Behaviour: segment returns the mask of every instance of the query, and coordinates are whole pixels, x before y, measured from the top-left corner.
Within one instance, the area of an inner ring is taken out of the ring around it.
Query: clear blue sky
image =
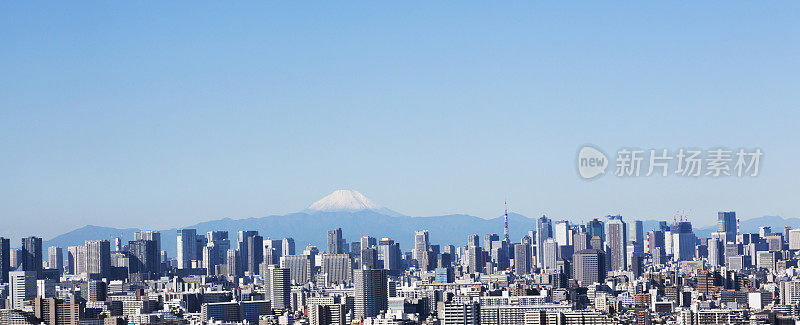
[[[179,227],[222,217],[242,218],[298,211],[337,188],[353,188],[393,210],[415,216],[464,213],[487,217],[499,215],[507,197],[512,210],[531,217],[545,213],[556,219],[584,220],[617,212],[628,218],[669,219],[681,209],[699,226],[712,224],[717,210],[736,210],[743,219],[765,215],[797,216],[800,98],[800,5],[796,2],[614,3],[376,2],[80,2],[0,2],[0,214],[3,236],[41,235],[47,238],[87,224],[149,228]],[[588,142],[610,151],[626,146],[649,148],[712,147],[760,147],[765,151],[760,176],[752,179],[604,178],[590,182],[578,179],[574,162],[577,149]]]

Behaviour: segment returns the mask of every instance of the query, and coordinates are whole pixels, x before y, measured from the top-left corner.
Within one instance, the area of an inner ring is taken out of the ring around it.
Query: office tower
[[[558,259],[558,244],[554,238],[549,238],[544,241],[543,245],[542,256],[542,268],[546,270],[552,270],[556,268],[556,263]]]
[[[349,283],[352,278],[351,274],[352,266],[351,260],[349,254],[322,254],[322,263],[321,272],[327,276],[328,285]]]
[[[72,246],[68,247],[68,270],[70,274],[75,275],[86,273],[86,261],[87,257],[86,253],[87,251],[85,245],[80,246]]]
[[[772,233],[772,231],[771,227],[767,226],[762,226],[760,227],[759,228],[759,234],[760,238],[765,238],[767,235],[768,234]]]
[[[336,228],[328,231],[327,236],[327,252],[330,254],[339,254],[343,253],[343,248],[341,247],[342,241],[342,228]]]
[[[476,234],[470,234],[472,235],[468,235],[467,242],[467,246],[470,247],[480,247],[479,240],[479,236]]]
[[[52,246],[48,248],[48,264],[49,268],[59,270],[59,272],[63,272],[63,252],[61,247]]]
[[[645,253],[651,253],[655,247],[664,247],[665,243],[664,242],[664,233],[660,230],[655,230],[649,231],[647,233],[644,250]]]
[[[419,261],[423,252],[427,251],[429,246],[429,235],[427,230],[423,230],[419,231],[414,231],[414,247],[412,253],[412,259]]]
[[[91,277],[98,276],[102,278],[108,276],[110,269],[110,242],[107,240],[92,240],[90,241],[86,241],[86,253],[87,257],[86,270],[87,276]]]
[[[36,271],[11,271],[9,274],[9,298],[11,302],[11,308],[16,309],[22,309],[23,303],[25,301],[31,301],[36,297],[37,291],[37,278]]]
[[[235,278],[242,277],[244,273],[244,268],[242,265],[242,259],[240,255],[240,251],[232,248],[227,251],[226,258],[227,276]]]
[[[359,255],[361,251],[360,241],[350,242],[350,250],[351,254],[355,255]]]
[[[800,229],[791,229],[790,231],[789,229],[788,240],[788,244],[789,250],[800,250]]]
[[[571,240],[572,240],[571,235],[571,230],[570,226],[569,221],[562,220],[556,222],[554,226],[554,238],[560,246],[572,245]]]
[[[198,260],[197,243],[197,238],[196,229],[180,229],[177,233],[177,267],[180,269],[184,269],[191,268],[191,260]]]
[[[275,265],[270,265],[265,268],[263,274],[265,291],[265,298],[272,301],[272,308],[285,310],[291,308],[290,292],[291,294],[290,270],[287,268],[281,268]]]
[[[264,252],[263,253],[264,248],[263,237],[258,235],[248,237],[247,250],[248,255],[245,261],[247,261],[245,271],[250,272],[251,276],[252,275],[258,274],[258,269],[259,265],[263,262]]]
[[[354,316],[357,318],[375,317],[388,308],[388,297],[387,274],[385,270],[368,270],[358,269],[353,271],[354,289],[355,302],[354,309]]]
[[[577,232],[573,234],[573,239],[574,251],[576,252],[590,248],[590,238],[588,233],[586,232]]]
[[[717,232],[724,233],[726,234],[726,240],[735,242],[737,231],[737,220],[736,215],[734,211],[730,211],[728,212],[718,212]]]
[[[158,250],[157,242],[153,240],[141,240],[129,241],[129,274],[141,274],[142,280],[153,279],[160,271],[160,253]]]
[[[12,265],[11,260],[10,251],[11,253],[10,244],[10,239],[6,238],[0,237],[0,284],[9,283],[9,274]]]
[[[629,240],[634,242],[634,247],[643,252],[644,240],[644,231],[643,222],[640,220],[633,220],[633,227]]]
[[[525,243],[523,244],[514,244],[514,270],[515,274],[520,275],[525,275],[530,273],[530,268],[531,264],[529,258],[531,254],[530,252],[531,248],[530,244]]]
[[[714,266],[719,266],[724,265],[723,257],[724,255],[724,245],[722,245],[719,239],[715,238],[710,238],[708,241],[708,259],[709,265]]]
[[[544,266],[544,243],[548,238],[552,238],[553,236],[552,221],[545,216],[543,216],[537,220],[536,245],[536,265],[541,268],[545,267]]]
[[[144,231],[135,232],[134,236],[134,240],[148,240],[156,242],[156,248],[160,255],[162,249],[160,232],[151,230],[142,230]]]
[[[696,238],[693,232],[691,223],[687,221],[679,221],[672,225],[671,232],[673,237],[672,241],[673,247],[672,251],[673,255],[673,260],[680,261],[686,261],[694,259],[695,249],[695,244]]]
[[[500,240],[500,236],[497,234],[486,234],[484,237],[484,246],[485,251],[490,252],[492,251],[493,246],[492,246],[494,242],[498,242]]]
[[[40,320],[45,324],[55,325],[66,324],[80,324],[81,304],[78,297],[73,295],[68,298],[64,299],[37,297],[34,301],[34,314],[36,318]]]
[[[441,268],[436,268],[434,272],[434,281],[442,283],[453,283],[455,280],[455,276],[454,272],[452,268],[444,267],[439,267]]]
[[[288,268],[290,271],[290,278],[292,285],[303,285],[313,280],[314,260],[310,255],[290,255],[281,257],[281,261],[280,268]]]
[[[108,289],[106,282],[102,281],[94,280],[88,280],[88,281],[80,285],[81,291],[80,295],[84,300],[89,301],[105,301],[107,297]]]
[[[372,269],[379,268],[378,253],[378,249],[373,247],[368,248],[361,249],[360,260],[360,268],[365,268]]]
[[[206,246],[203,250],[203,264],[207,271],[206,275],[215,275],[217,266],[225,264],[227,260],[227,252],[231,247],[229,237],[229,233],[226,231],[209,231],[206,236],[207,240]]]
[[[603,283],[606,277],[607,271],[605,254],[602,250],[594,249],[586,249],[577,252],[573,255],[574,267],[574,279],[582,286],[587,286],[594,283]]]
[[[378,258],[382,263],[383,269],[394,272],[402,270],[402,265],[401,252],[399,247],[399,243],[396,243],[392,240],[388,238],[382,238],[379,243]]]
[[[267,250],[273,250],[272,255],[275,257],[276,261],[279,261],[279,257],[282,256],[283,250],[282,246],[283,242],[283,240],[282,240],[267,238],[269,239],[263,240],[264,246],[264,253],[266,257]]]
[[[31,236],[31,237],[22,238],[21,257],[22,270],[36,272],[36,279],[41,278],[42,274],[42,265],[43,261],[42,250],[42,239],[40,238]]]
[[[626,270],[627,249],[625,239],[628,238],[627,233],[626,223],[622,221],[622,216],[608,216],[608,219],[606,223],[606,252],[609,259],[609,270],[614,271],[622,271]]]
[[[239,252],[240,256],[243,260],[242,264],[246,264],[246,260],[248,255],[248,241],[249,237],[252,237],[258,235],[258,231],[238,231],[238,235],[237,248]]]
[[[595,237],[593,236],[598,236],[602,239],[606,238],[605,237],[605,234],[604,229],[605,231],[604,223],[596,218],[587,223],[586,228],[590,238]]]
[[[363,236],[360,240],[360,245],[361,249],[363,249],[377,246],[377,242],[375,238],[373,237],[367,236]]]
[[[483,266],[485,265],[483,259],[483,251],[481,247],[477,246],[469,246],[467,249],[467,262],[466,264],[468,273],[479,273],[483,271]]]
[[[290,238],[284,238],[282,241],[282,249],[281,256],[294,255],[295,255],[295,242],[293,238],[289,237]]]

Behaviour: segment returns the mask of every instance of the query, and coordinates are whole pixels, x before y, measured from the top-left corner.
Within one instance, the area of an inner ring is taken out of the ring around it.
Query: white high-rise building
[[[11,303],[11,309],[22,309],[23,303],[25,301],[29,301],[35,299],[37,294],[37,278],[36,271],[11,271],[9,273],[10,287],[9,296]]]
[[[572,239],[570,226],[569,221],[562,220],[555,223],[554,230],[554,237],[559,246],[563,246],[572,245],[571,241]]]
[[[415,231],[414,234],[415,235],[414,242],[414,248],[412,252],[412,258],[419,261],[422,257],[424,252],[428,250],[429,246],[429,237],[428,230],[423,230],[421,231]]]
[[[788,240],[789,244],[789,249],[792,250],[800,250],[800,229],[790,229],[789,232]]]

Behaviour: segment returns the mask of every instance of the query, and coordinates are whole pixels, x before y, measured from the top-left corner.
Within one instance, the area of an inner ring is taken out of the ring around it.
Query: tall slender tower
[[[504,202],[505,207],[504,218],[504,240],[505,242],[509,242],[508,231],[508,218],[507,205],[507,201]]]

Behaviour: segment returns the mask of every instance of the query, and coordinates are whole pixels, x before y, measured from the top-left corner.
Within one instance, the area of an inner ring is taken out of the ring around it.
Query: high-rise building
[[[72,246],[68,247],[68,259],[67,257],[68,265],[68,273],[73,275],[77,275],[81,274],[86,273],[86,266],[87,252],[85,244],[80,246]]]
[[[679,221],[672,225],[671,229],[673,249],[672,248],[673,260],[680,261],[684,261],[693,260],[695,253],[695,244],[696,238],[693,232],[691,223],[687,221]]]
[[[281,256],[291,255],[295,255],[295,242],[293,238],[289,237],[290,238],[284,238],[282,241],[282,246],[281,244],[282,249]]]
[[[552,221],[545,216],[543,216],[537,220],[536,245],[536,265],[541,268],[544,267],[544,243],[548,238],[552,238],[553,236]]]
[[[48,264],[49,268],[59,270],[59,272],[63,272],[64,269],[63,264],[63,252],[61,247],[53,246],[48,248]]]
[[[423,230],[419,231],[414,231],[414,247],[412,251],[412,258],[418,261],[421,259],[423,252],[427,251],[430,245],[429,240],[429,234],[427,230]]]
[[[734,211],[730,211],[728,212],[718,212],[718,216],[717,231],[726,234],[726,240],[735,242],[734,238],[736,238],[737,230],[737,220],[736,215]]]
[[[590,248],[590,238],[588,233],[586,232],[577,232],[573,234],[573,240],[574,250],[575,252]]]
[[[363,249],[377,246],[377,242],[375,238],[369,236],[365,236],[360,239],[360,247],[363,251]]]
[[[240,251],[232,248],[227,251],[226,258],[227,276],[235,278],[242,277],[244,273],[244,268],[242,264],[242,259],[240,255]]]
[[[709,265],[714,266],[719,266],[724,265],[724,258],[723,260],[724,252],[724,247],[718,238],[709,238],[708,243],[708,259]]]
[[[644,231],[643,222],[640,220],[633,220],[633,228],[630,234],[629,240],[634,242],[634,246],[640,251],[643,251],[644,241]]]
[[[520,244],[514,244],[514,270],[515,274],[520,275],[525,275],[530,273],[531,265],[529,258],[531,254],[531,248],[530,244],[526,243]]]
[[[156,242],[156,248],[160,255],[162,249],[160,232],[152,230],[145,230],[139,231],[134,233],[134,240],[148,240]]]
[[[203,252],[203,262],[204,266],[207,270],[207,275],[211,275],[216,274],[216,267],[219,265],[224,265],[227,260],[227,252],[231,247],[229,237],[229,233],[226,231],[209,231],[206,236],[207,242]]]
[[[248,253],[246,266],[245,271],[249,272],[253,275],[258,274],[258,269],[260,265],[263,261],[264,255],[264,245],[262,236],[256,235],[248,238],[247,249],[247,253]]]
[[[313,280],[314,260],[310,255],[289,255],[281,257],[281,261],[280,267],[289,269],[290,273],[290,280],[293,285],[303,285]]]
[[[800,250],[800,229],[791,229],[790,231],[789,229],[788,240],[788,244],[789,250]]]
[[[476,234],[470,234],[472,235],[468,235],[467,242],[467,246],[470,247],[480,247],[479,238],[480,237]]]
[[[478,273],[482,272],[484,264],[483,257],[483,249],[479,246],[468,246],[466,254],[467,262],[466,261],[467,269],[467,273]]]
[[[53,325],[70,324],[79,324],[81,308],[81,304],[77,296],[72,295],[68,298],[64,299],[37,297],[34,301],[34,313],[37,319],[41,320],[45,324]]]
[[[596,218],[588,222],[586,228],[590,238],[595,237],[593,236],[598,236],[602,239],[606,238],[605,237],[605,230],[604,223]]]
[[[42,277],[42,266],[43,262],[42,249],[42,239],[40,238],[31,236],[31,237],[22,238],[21,257],[22,270],[36,272],[36,277],[37,279]]]
[[[354,309],[354,316],[358,318],[375,317],[388,308],[388,294],[387,275],[385,270],[372,270],[358,269],[353,271],[354,289],[355,302]]]
[[[548,270],[552,270],[556,268],[556,263],[558,259],[558,244],[554,238],[549,238],[544,241],[543,247],[542,262],[542,268]]]
[[[181,229],[177,231],[177,267],[180,269],[184,269],[191,268],[191,260],[198,260],[197,241],[197,234],[196,229]]]
[[[249,255],[248,250],[248,246],[249,238],[258,235],[258,231],[238,231],[238,236],[237,247],[241,261],[240,262],[243,269],[246,269],[247,260]]]
[[[368,248],[362,248],[360,255],[360,268],[365,268],[372,269],[379,268],[378,249],[374,247]]]
[[[595,283],[603,283],[606,277],[607,271],[605,254],[602,250],[594,249],[584,249],[573,254],[574,268],[574,278],[580,285],[585,286]]]
[[[402,254],[399,247],[399,243],[394,242],[392,239],[386,238],[382,238],[379,242],[378,258],[382,263],[382,268],[391,272],[396,272],[402,270],[402,260],[401,256]]]
[[[608,216],[608,219],[606,223],[606,253],[609,260],[609,270],[614,271],[621,271],[626,270],[627,252],[626,237],[628,239],[626,223],[623,221],[621,216],[617,215],[618,216]]]
[[[343,239],[342,232],[342,228],[336,228],[327,232],[327,252],[330,254],[339,254],[344,253],[343,247],[341,246]]]
[[[93,240],[89,241],[86,241],[86,253],[87,257],[86,270],[87,276],[92,277],[96,276],[101,278],[109,275],[111,263],[110,262],[110,242],[107,240]]]
[[[11,253],[10,244],[10,239],[6,238],[0,237],[0,284],[7,283],[9,282],[9,273],[11,269],[11,260],[10,251]]]
[[[290,271],[288,268],[281,268],[275,265],[270,265],[265,268],[263,274],[265,291],[265,297],[272,302],[272,307],[278,309],[285,310],[291,307],[290,292],[291,292]]]
[[[351,269],[352,271],[352,263],[349,254],[322,254],[322,263],[321,272],[327,277],[328,285],[349,283],[352,278]]]
[[[160,255],[158,249],[157,242],[153,240],[139,240],[129,241],[129,274],[141,274],[143,280],[155,278],[154,277],[160,273]]]
[[[13,271],[9,272],[9,296],[11,303],[11,309],[22,309],[24,301],[31,301],[36,297],[37,291],[37,278],[36,271]]]
[[[558,245],[563,246],[572,245],[571,231],[572,233],[569,222],[570,221],[562,220],[556,222],[554,226],[554,238],[558,244]]]

